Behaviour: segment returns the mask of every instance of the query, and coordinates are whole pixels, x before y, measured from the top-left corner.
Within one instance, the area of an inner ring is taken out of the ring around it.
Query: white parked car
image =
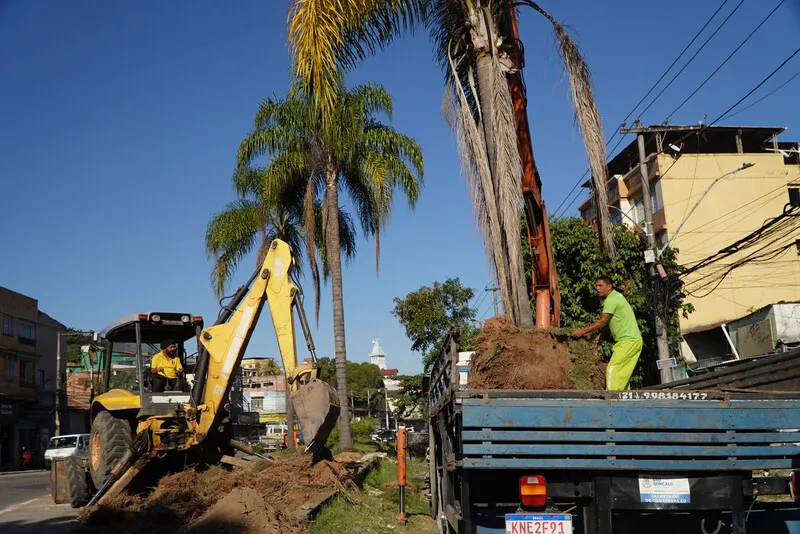
[[[89,445],[89,434],[72,434],[53,437],[49,440],[47,448],[44,454],[45,462],[48,468],[54,458],[63,458],[71,456],[88,457]]]

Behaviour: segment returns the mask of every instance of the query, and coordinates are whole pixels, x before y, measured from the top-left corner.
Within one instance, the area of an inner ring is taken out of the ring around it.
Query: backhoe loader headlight
[[[189,323],[190,321],[190,317],[186,315],[182,315],[184,316],[181,316],[181,321],[184,323]]]
[[[159,322],[161,319],[160,315],[156,314],[154,314],[151,316],[151,320],[154,322]]]

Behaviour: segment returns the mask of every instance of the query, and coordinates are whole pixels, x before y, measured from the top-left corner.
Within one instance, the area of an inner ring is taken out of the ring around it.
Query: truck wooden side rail
[[[800,468],[800,393],[661,390],[621,391],[475,391],[459,389],[458,348],[458,330],[452,330],[429,378],[430,455],[432,511],[441,532],[475,533],[492,532],[527,532],[528,528],[536,534],[559,534],[566,524],[579,534],[661,533],[800,533],[800,509],[794,499],[796,483],[792,470]],[[528,478],[546,487],[546,503],[536,510],[522,506],[521,486]]]

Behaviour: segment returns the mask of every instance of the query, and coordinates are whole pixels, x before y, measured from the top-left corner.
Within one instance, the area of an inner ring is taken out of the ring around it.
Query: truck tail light
[[[789,487],[790,493],[792,500],[796,502],[800,500],[800,475],[798,471],[792,471],[789,480]]]
[[[547,490],[546,481],[544,477],[540,475],[525,475],[520,478],[519,491],[521,504],[527,508],[545,508],[547,499]]]

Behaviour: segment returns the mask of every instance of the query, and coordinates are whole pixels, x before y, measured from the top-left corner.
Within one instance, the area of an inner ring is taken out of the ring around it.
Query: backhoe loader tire
[[[84,506],[90,501],[90,493],[84,461],[80,458],[76,457],[66,457],[63,463],[66,481],[68,501],[72,508],[79,508]]]
[[[113,413],[106,411],[101,411],[95,418],[91,425],[89,460],[91,477],[95,487],[99,488],[109,475],[111,471],[128,450],[132,449],[133,438],[130,424],[126,419],[115,417]]]

